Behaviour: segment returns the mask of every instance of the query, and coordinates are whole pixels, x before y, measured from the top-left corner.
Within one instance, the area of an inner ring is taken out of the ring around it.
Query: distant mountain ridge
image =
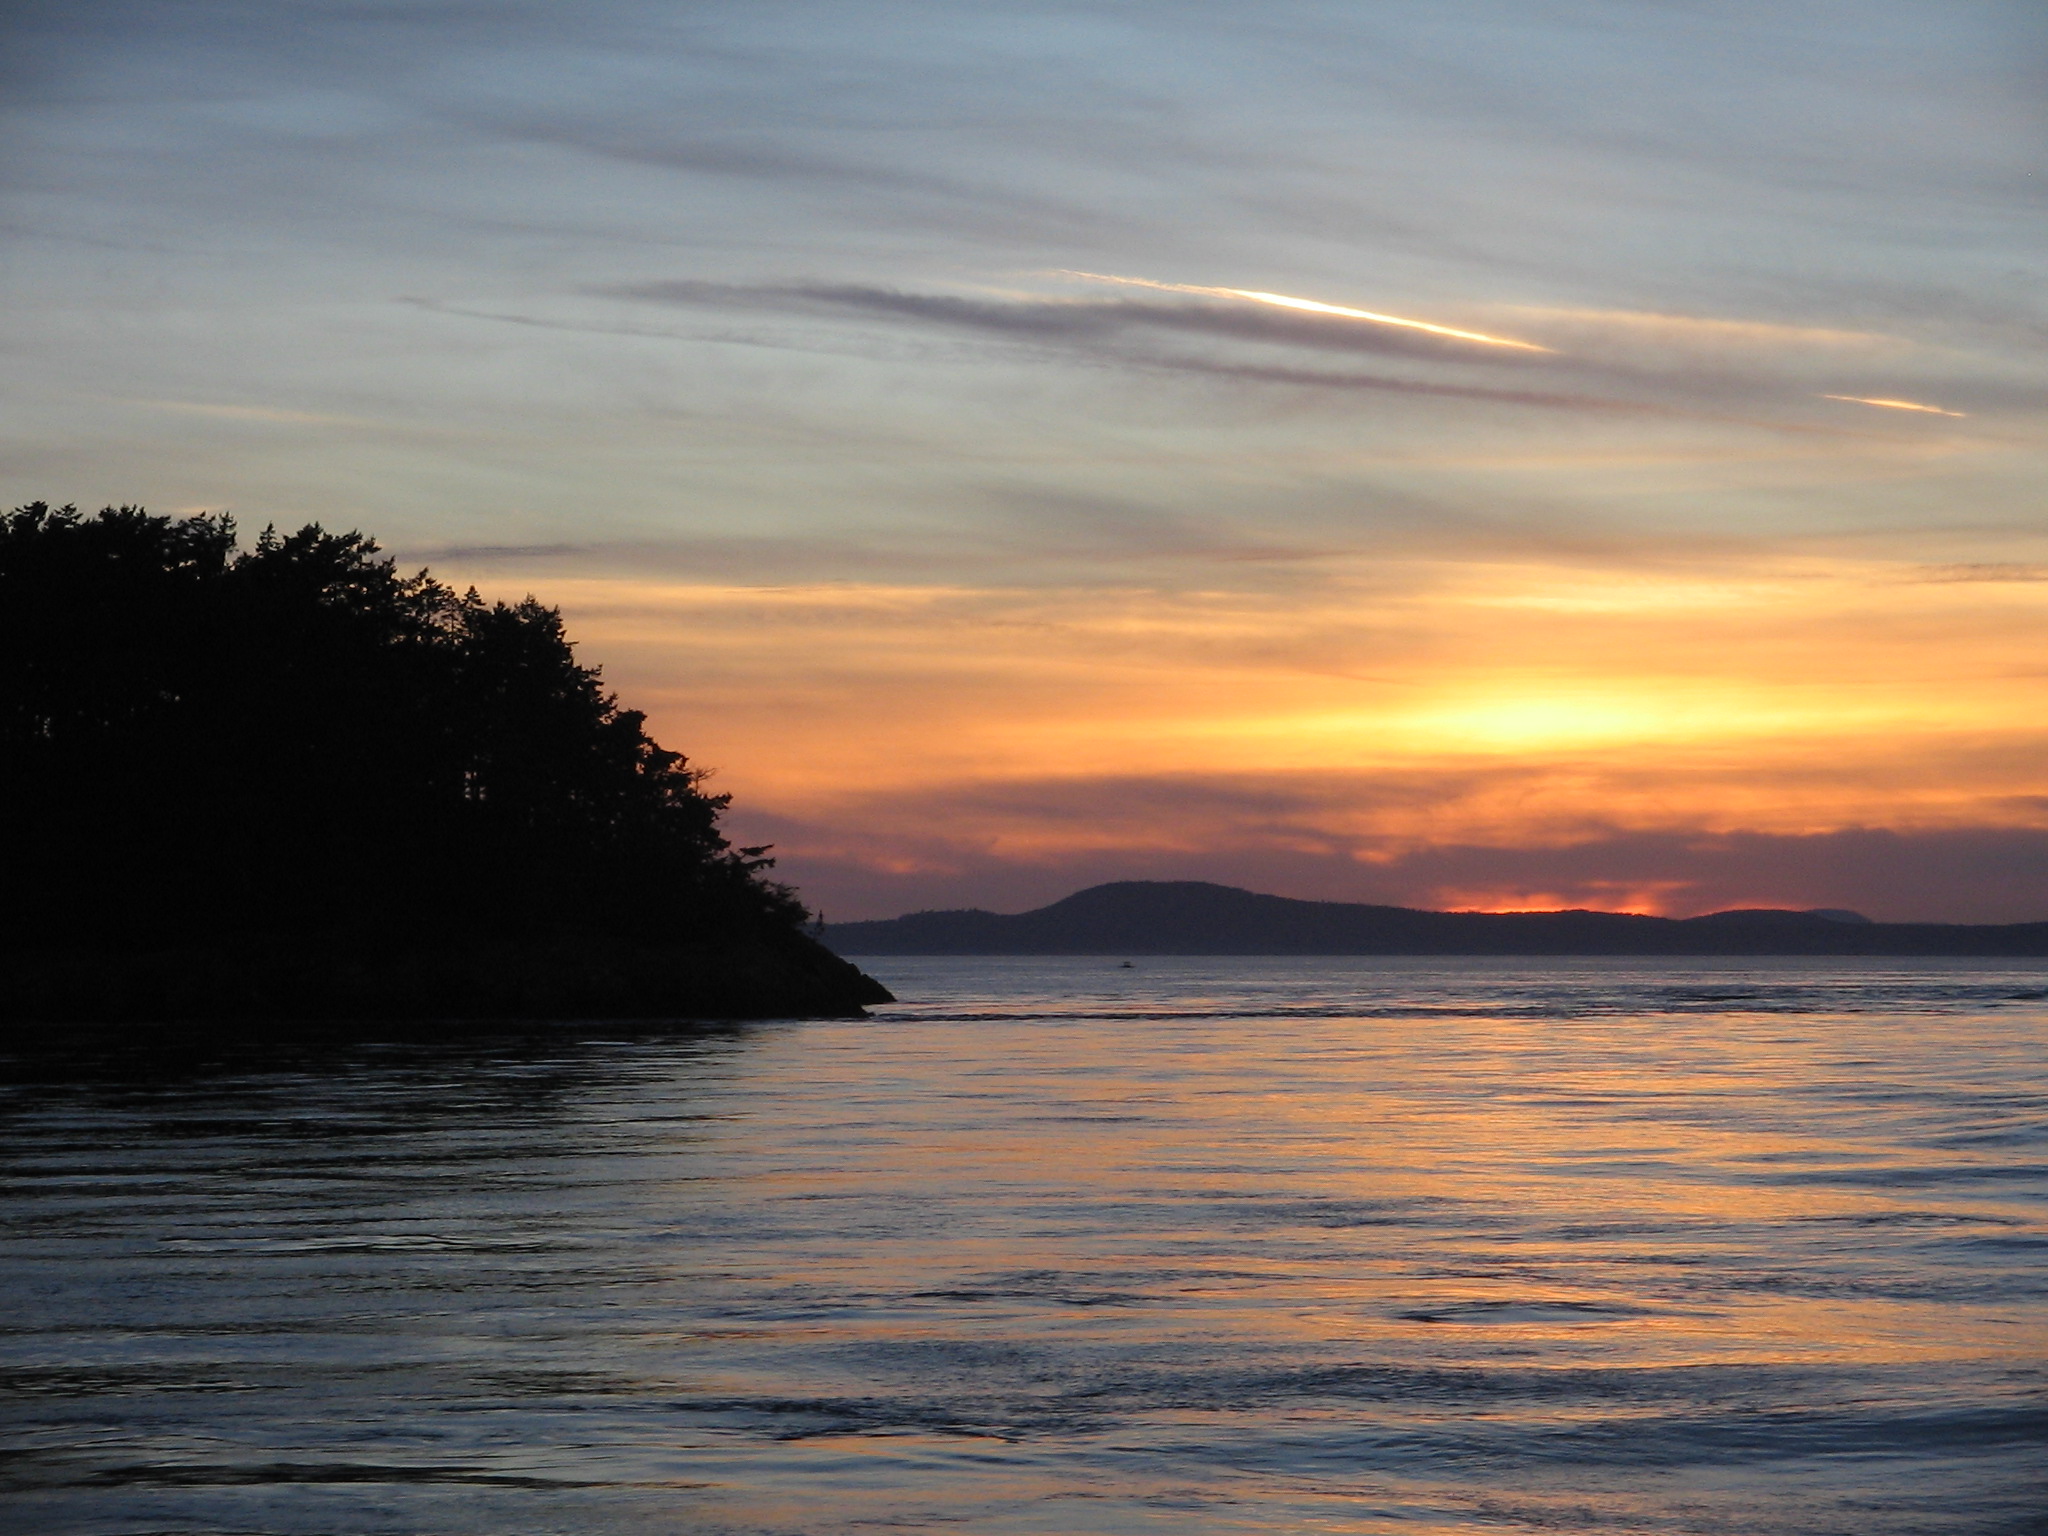
[[[1878,923],[1846,911],[1735,910],[1682,920],[1592,911],[1509,913],[1452,912],[1288,898],[1205,882],[1127,881],[1093,886],[1032,912],[1008,915],[974,909],[917,912],[893,919],[833,924],[822,933],[825,944],[841,954],[1360,955],[1855,955],[2048,956],[2048,922],[2001,925]]]

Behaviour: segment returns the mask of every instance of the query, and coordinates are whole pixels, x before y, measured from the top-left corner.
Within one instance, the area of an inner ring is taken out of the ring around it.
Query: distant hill
[[[1881,924],[1847,911],[1736,910],[1681,920],[1592,911],[1469,913],[1284,898],[1211,883],[1131,881],[1094,886],[1038,910],[1008,916],[976,909],[919,912],[889,920],[833,924],[822,936],[840,954],[1361,955],[1861,955],[2048,956],[2048,922],[2007,925]]]

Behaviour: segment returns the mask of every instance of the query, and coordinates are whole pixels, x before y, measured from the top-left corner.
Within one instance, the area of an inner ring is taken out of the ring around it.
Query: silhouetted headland
[[[88,516],[36,502],[0,518],[0,1015],[10,1021],[786,1017],[852,1014],[890,994],[805,933],[808,915],[793,891],[767,877],[766,849],[732,847],[717,825],[730,797],[705,792],[701,773],[656,743],[574,655],[557,611],[533,600],[496,604],[396,568],[367,537],[309,527],[241,549],[228,517],[163,518],[129,506]]]
[[[1592,911],[1501,913],[1450,912],[1285,898],[1210,883],[1133,881],[1094,886],[1038,910],[1008,916],[976,909],[920,912],[888,920],[832,924],[823,937],[840,954],[1465,955],[1705,955],[2048,956],[2048,923],[1969,925],[1874,922],[1848,911],[1735,910],[1682,920]]]

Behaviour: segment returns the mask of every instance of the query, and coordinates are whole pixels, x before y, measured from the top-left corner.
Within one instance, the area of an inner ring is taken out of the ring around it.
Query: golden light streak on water
[[[1060,268],[1057,275],[1155,290],[1243,300],[1278,307],[1410,329],[1459,340],[1549,354],[1555,349],[1524,341],[1498,337],[1370,311],[1262,291],[1170,283],[1138,278]]]
[[[1965,413],[1923,403],[1897,399],[1877,397],[1858,397],[1836,394],[1825,394],[1821,398],[1850,403],[1857,403],[1875,407],[1932,414],[1955,418],[1967,417]]]

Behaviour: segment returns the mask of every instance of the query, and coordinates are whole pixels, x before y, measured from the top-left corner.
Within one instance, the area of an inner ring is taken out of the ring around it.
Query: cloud
[[[1958,418],[1964,417],[1968,414],[1925,403],[1895,398],[1857,396],[1841,394],[1823,394],[1821,398],[1834,401],[1911,412]]]
[[[1667,316],[1634,316],[1644,324],[1594,327],[1585,346],[1559,350],[1521,343],[1483,347],[1455,332],[1366,324],[1333,307],[1329,315],[1258,304],[947,293],[876,284],[822,281],[746,284],[685,279],[604,285],[585,290],[590,296],[645,304],[797,316],[820,322],[882,321],[898,326],[982,337],[996,348],[983,358],[1043,362],[1063,358],[1108,367],[1323,392],[1391,394],[1623,417],[1711,423],[1782,434],[1892,442],[1893,434],[1814,416],[1814,399],[1869,399],[1815,392],[1852,335],[1879,347],[1890,339],[1832,330],[1732,321],[1683,321]],[[690,338],[828,352],[880,347],[872,332],[859,345],[815,331],[800,338],[728,331]],[[1401,370],[1372,373],[1306,366],[1301,352],[1379,359]],[[609,320],[556,321],[500,314],[512,323],[656,335]],[[2009,404],[2032,405],[2036,391],[2021,385],[2001,392]],[[1240,290],[1185,288],[1187,292],[1273,297]],[[1925,414],[1947,417],[1965,413],[1927,407]],[[1186,285],[1147,285],[1178,292]]]
[[[1916,582],[1940,584],[1963,583],[2029,583],[2048,582],[2048,564],[2009,562],[1978,562],[1952,565],[1923,567],[1905,579]]]
[[[1394,394],[1580,412],[1713,421],[1784,432],[1843,435],[1837,428],[1747,416],[1648,399],[1400,375],[1332,371],[1258,360],[1257,354],[1209,355],[1163,352],[1146,338],[1163,334],[1214,341],[1381,356],[1419,364],[1526,366],[1516,354],[1477,356],[1471,343],[1415,331],[1363,325],[1342,318],[1221,304],[1046,298],[985,298],[856,284],[808,283],[753,285],[677,280],[620,285],[594,290],[602,296],[673,305],[764,310],[823,318],[871,317],[958,330],[1069,351],[1089,359],[1142,371],[1320,391]],[[501,315],[525,324],[564,324]],[[1609,379],[1623,376],[1620,369],[1606,368]]]
[[[1546,332],[1559,331],[1581,343],[1597,336],[1611,336],[1671,347],[1700,347],[1811,351],[1824,350],[1860,354],[1901,350],[1909,344],[1896,337],[1872,331],[1766,321],[1640,311],[1505,305],[1505,312],[1545,327]]]
[[[1440,398],[1462,399],[1575,411],[1708,419],[1705,413],[1648,402],[1564,392],[1505,388],[1255,364],[1180,358],[1172,359],[1131,359],[1134,365],[1166,371],[1301,388],[1357,392],[1381,392]],[[1735,421],[1780,430],[1812,430],[1775,423],[1716,415],[1710,419]]]
[[[1401,317],[1308,298],[1240,288],[1195,285],[1063,269],[1054,275],[1094,282],[1167,292],[1184,293],[1270,306],[1284,311],[1412,331],[1467,343],[1545,354],[1553,349],[1523,340],[1499,337],[1408,317]]]
[[[155,409],[235,420],[291,425],[335,426],[386,430],[398,424],[388,422],[335,414],[300,411],[270,406],[255,406],[161,399],[133,399],[120,402]]]
[[[508,560],[526,560],[555,558],[591,553],[593,547],[588,545],[554,543],[516,545],[504,544],[452,545],[417,552],[413,557],[428,560],[486,563]]]
[[[1472,361],[1472,345],[1423,331],[1364,325],[1340,318],[1237,304],[1027,297],[998,299],[902,290],[874,285],[819,283],[751,286],[697,281],[669,281],[618,285],[599,291],[609,296],[669,304],[782,308],[817,314],[856,313],[887,316],[1030,339],[1063,342],[1099,340],[1137,330],[1154,330],[1352,353],[1459,361]]]

